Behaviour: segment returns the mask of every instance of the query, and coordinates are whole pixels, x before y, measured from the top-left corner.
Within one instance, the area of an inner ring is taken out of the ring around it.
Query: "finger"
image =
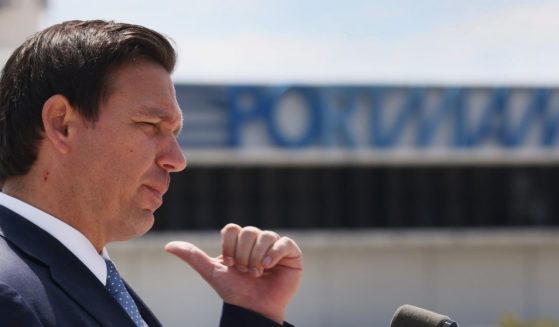
[[[296,243],[291,239],[287,237],[282,237],[275,242],[265,255],[264,259],[262,261],[264,268],[268,269],[280,264],[280,265],[296,269],[302,269],[302,253],[300,249]]]
[[[263,269],[262,262],[265,255],[275,242],[280,238],[278,234],[274,232],[270,231],[263,231],[258,237],[254,246],[251,253],[249,265],[252,273],[253,269],[256,277],[262,274]]]
[[[248,268],[250,256],[259,234],[261,233],[261,230],[255,227],[248,226],[241,229],[237,239],[237,244],[235,254],[235,266],[239,271],[243,272],[247,272],[250,270]]]
[[[222,249],[223,263],[227,266],[234,266],[234,261],[235,253],[237,245],[237,240],[239,232],[241,231],[241,227],[238,225],[230,223],[225,226],[221,231]]]
[[[202,278],[209,282],[211,278],[214,269],[214,265],[211,258],[203,251],[191,243],[179,241],[169,242],[165,247],[165,251],[175,255],[184,261],[192,267],[196,271],[197,271]]]

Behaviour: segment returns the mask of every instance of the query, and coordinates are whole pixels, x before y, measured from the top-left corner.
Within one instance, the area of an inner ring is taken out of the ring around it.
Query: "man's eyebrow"
[[[173,124],[174,122],[178,122],[178,127],[173,130],[174,134],[176,135],[180,134],[183,126],[183,117],[182,110],[179,109],[177,116],[169,114],[166,110],[161,109],[158,107],[150,106],[140,107],[137,113],[140,115],[145,116],[157,117],[162,121],[167,122]]]

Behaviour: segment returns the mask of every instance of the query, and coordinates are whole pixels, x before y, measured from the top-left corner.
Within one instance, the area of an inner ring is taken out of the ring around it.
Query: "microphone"
[[[395,313],[390,326],[393,327],[459,327],[459,325],[448,317],[425,309],[406,304],[398,308]]]

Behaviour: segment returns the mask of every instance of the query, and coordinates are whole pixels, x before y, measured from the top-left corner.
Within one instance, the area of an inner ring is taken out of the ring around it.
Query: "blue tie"
[[[134,322],[136,326],[143,327],[144,325],[142,318],[136,305],[134,301],[128,292],[117,270],[113,263],[109,260],[105,259],[106,264],[107,268],[107,280],[106,287],[110,293],[116,300],[125,310],[130,317]]]

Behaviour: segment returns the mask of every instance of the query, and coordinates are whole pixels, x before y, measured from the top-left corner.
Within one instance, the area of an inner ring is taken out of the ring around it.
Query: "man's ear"
[[[63,154],[69,153],[70,148],[69,140],[70,141],[73,134],[75,124],[80,120],[80,115],[70,103],[66,97],[59,94],[57,94],[52,96],[44,103],[42,111],[42,119],[45,132],[45,137],[52,145],[56,149]]]

